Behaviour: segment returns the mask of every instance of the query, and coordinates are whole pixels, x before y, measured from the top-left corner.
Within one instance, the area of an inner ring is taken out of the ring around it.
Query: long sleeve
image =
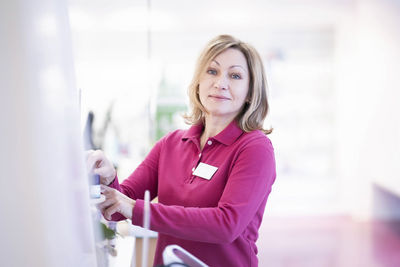
[[[158,166],[160,150],[162,145],[163,139],[161,139],[152,149],[148,155],[145,159],[135,170],[128,178],[124,180],[122,184],[119,184],[118,177],[115,178],[113,182],[109,186],[121,192],[131,198],[135,200],[140,199],[144,199],[144,192],[149,189],[151,200],[157,196],[158,178]],[[116,221],[126,219],[118,213],[117,213],[112,216],[112,220]]]
[[[150,228],[155,231],[165,234],[188,240],[213,243],[230,243],[238,237],[255,217],[262,204],[265,204],[275,178],[275,163],[273,149],[269,140],[265,138],[261,140],[257,139],[242,148],[232,166],[224,189],[221,197],[216,207],[186,207],[174,205],[164,205],[159,203],[151,204],[151,224]],[[143,219],[143,201],[138,199],[133,212],[132,224],[142,225]]]

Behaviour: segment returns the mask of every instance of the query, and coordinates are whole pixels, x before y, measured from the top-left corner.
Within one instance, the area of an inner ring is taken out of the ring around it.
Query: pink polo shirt
[[[150,229],[159,233],[154,265],[162,264],[162,252],[167,245],[176,244],[182,247],[210,266],[258,266],[256,242],[267,199],[276,176],[274,153],[271,142],[261,131],[243,132],[234,121],[218,134],[208,139],[203,149],[200,149],[200,138],[204,125],[196,125],[187,130],[177,130],[159,140],[146,158],[120,186],[117,179],[110,185],[137,201],[133,213],[132,224],[142,226],[144,209],[144,191],[149,190],[152,198],[158,196],[159,203],[151,204],[151,220]],[[218,168],[210,180],[193,175],[193,170],[201,162]],[[113,220],[124,219],[118,214],[114,214]]]

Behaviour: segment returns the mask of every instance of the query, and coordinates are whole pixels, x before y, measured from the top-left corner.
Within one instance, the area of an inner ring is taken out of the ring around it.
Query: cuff
[[[142,227],[143,227],[143,223],[144,207],[144,200],[140,199],[137,199],[135,203],[135,205],[132,212],[132,224]]]
[[[116,175],[114,179],[108,186],[112,188],[117,189],[118,191],[122,191],[120,189],[119,181],[118,180],[118,176]]]

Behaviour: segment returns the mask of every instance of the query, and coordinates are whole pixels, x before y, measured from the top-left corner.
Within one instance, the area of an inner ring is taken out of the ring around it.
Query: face
[[[214,58],[204,71],[204,73],[200,76],[199,89],[199,93],[200,101],[207,111],[206,116],[215,116],[230,121],[234,119],[241,110],[246,100],[249,88],[249,72],[246,59],[242,52],[236,49],[229,48]]]

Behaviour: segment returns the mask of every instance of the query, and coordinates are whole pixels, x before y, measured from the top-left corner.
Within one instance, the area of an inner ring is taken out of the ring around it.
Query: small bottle
[[[100,183],[100,176],[98,174],[94,174],[92,177],[92,179],[90,187],[90,194],[91,198],[100,198],[101,194]]]

